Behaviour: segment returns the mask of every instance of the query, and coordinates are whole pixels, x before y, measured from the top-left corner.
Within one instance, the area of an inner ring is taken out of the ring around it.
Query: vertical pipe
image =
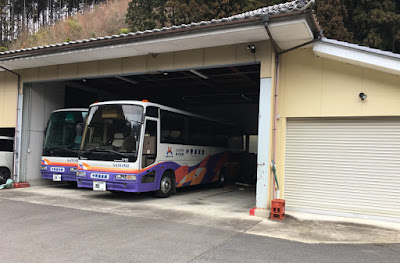
[[[279,60],[280,54],[276,52],[275,76],[275,82],[274,103],[274,117],[273,138],[273,156],[272,160],[275,165],[276,161],[276,157],[277,147],[276,148],[277,142],[277,130],[278,110],[278,102],[279,82]],[[278,198],[280,197],[276,195],[276,188],[275,175],[273,178],[273,199]]]
[[[16,140],[15,144],[16,154],[14,157],[14,181],[17,182],[21,182],[20,177],[20,166],[22,147],[21,139],[22,137],[22,115],[23,99],[23,95],[18,92],[17,111],[17,122],[15,140]],[[26,182],[26,177],[21,181]]]

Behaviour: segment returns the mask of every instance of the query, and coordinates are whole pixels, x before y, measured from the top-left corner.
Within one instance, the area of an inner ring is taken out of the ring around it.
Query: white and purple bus
[[[73,109],[64,109],[53,111],[48,122],[45,132],[45,136],[42,156],[41,161],[41,177],[44,179],[49,179],[55,181],[67,181],[72,182],[76,181],[76,177],[78,157],[82,136],[77,134],[77,128],[78,124],[83,123],[89,109],[71,108]]]
[[[242,148],[242,136],[234,132],[232,126],[180,110],[144,101],[111,101],[91,104],[85,126],[78,162],[77,186],[103,191],[144,192],[155,191],[158,197],[168,197],[178,187],[217,182],[222,184],[228,175],[225,168],[229,161],[230,154],[233,150]]]
[[[1,185],[6,183],[8,179],[11,179],[11,175],[13,166],[13,157],[14,141],[14,137],[8,136],[2,136],[1,134],[3,133],[0,133],[0,186]],[[10,134],[5,134],[8,135],[12,135]]]

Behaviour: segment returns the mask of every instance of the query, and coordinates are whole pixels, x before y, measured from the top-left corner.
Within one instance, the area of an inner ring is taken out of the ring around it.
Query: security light
[[[255,45],[254,44],[250,44],[252,45],[248,45],[247,48],[246,46],[247,50],[251,50],[249,51],[254,54],[256,51]]]
[[[367,98],[367,95],[364,93],[360,93],[359,96],[363,101]]]

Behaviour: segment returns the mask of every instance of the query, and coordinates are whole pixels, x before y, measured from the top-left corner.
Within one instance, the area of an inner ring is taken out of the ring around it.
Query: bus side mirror
[[[82,136],[83,134],[83,123],[78,123],[76,127],[76,133],[78,136]]]

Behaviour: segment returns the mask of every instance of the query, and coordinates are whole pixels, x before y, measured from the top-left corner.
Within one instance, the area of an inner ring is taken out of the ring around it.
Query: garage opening
[[[158,71],[144,74],[78,78],[59,81],[29,83],[24,85],[23,134],[21,168],[21,174],[29,181],[40,180],[40,159],[43,141],[43,133],[52,110],[64,108],[86,108],[91,104],[97,101],[122,100],[144,100],[195,113],[211,118],[224,120],[233,124],[239,128],[243,135],[243,154],[236,156],[237,167],[232,173],[233,185],[240,187],[249,186],[252,191],[252,198],[254,198],[257,164],[257,144],[260,74],[260,65],[255,63],[250,65],[233,65],[225,67],[188,69],[176,71]]]

